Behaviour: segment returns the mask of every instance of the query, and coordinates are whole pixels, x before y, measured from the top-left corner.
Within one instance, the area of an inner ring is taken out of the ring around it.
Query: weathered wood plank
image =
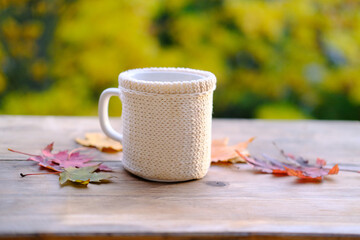
[[[230,143],[234,143],[245,140],[254,136],[258,138],[250,146],[251,152],[255,154],[277,152],[271,142],[276,142],[280,147],[285,149],[289,152],[311,158],[321,157],[326,159],[330,162],[357,163],[360,155],[360,123],[356,121],[323,121],[311,120],[287,121],[243,120],[235,119],[215,119],[213,122],[213,138],[230,137]],[[7,148],[11,148],[21,150],[27,152],[39,152],[42,147],[53,141],[55,142],[55,150],[70,149],[80,146],[73,141],[77,137],[82,137],[87,132],[97,132],[101,131],[98,121],[96,117],[55,117],[49,116],[45,117],[31,116],[14,116],[0,115],[0,160],[9,159],[26,159],[26,156],[7,152]],[[97,159],[109,161],[117,161],[121,158],[121,154],[98,154]],[[112,120],[114,127],[120,129],[120,118],[113,118]]]
[[[217,165],[211,167],[207,176],[202,180],[171,184],[151,182],[140,179],[124,171],[118,156],[101,154],[97,157],[115,169],[113,182],[106,184],[91,184],[87,187],[59,186],[57,175],[46,175],[21,178],[18,173],[41,172],[35,163],[19,160],[27,159],[5,150],[10,147],[29,152],[36,152],[40,146],[46,145],[49,141],[56,140],[56,149],[74,148],[78,146],[72,140],[88,131],[99,131],[96,118],[0,116],[0,236],[17,237],[32,237],[41,236],[48,239],[60,239],[67,236],[83,235],[84,239],[93,236],[121,237],[125,239],[135,237],[142,238],[146,236],[155,239],[165,239],[170,236],[180,239],[194,239],[202,237],[241,237],[249,239],[290,238],[296,239],[302,236],[311,236],[318,239],[330,237],[335,238],[351,238],[360,237],[360,175],[354,173],[342,172],[337,176],[332,176],[322,183],[304,183],[290,177],[276,177],[272,175],[256,173],[246,165],[229,166]],[[295,154],[301,154],[314,159],[318,156],[323,157],[332,162],[359,164],[360,148],[360,127],[359,122],[285,121],[235,120],[215,120],[213,124],[213,138],[229,136],[232,143],[257,135],[257,140],[251,145],[251,152],[258,154],[264,152],[276,155],[278,151],[270,144],[273,140],[280,146]]]
[[[257,174],[245,164],[236,167],[226,166],[212,166],[207,176],[201,180],[174,184],[158,183],[141,180],[129,174],[117,163],[109,163],[114,168],[117,178],[111,183],[98,185],[91,184],[87,187],[59,186],[57,176],[51,175],[36,176],[21,178],[18,172],[33,172],[36,168],[32,162],[16,161],[2,161],[0,165],[0,213],[0,234],[22,233],[28,235],[39,233],[75,234],[141,234],[157,233],[162,234],[198,233],[203,234],[247,234],[251,233],[274,234],[278,233],[299,234],[328,234],[333,235],[360,234],[360,209],[359,205],[360,187],[353,184],[360,180],[358,175],[349,173],[341,173],[322,183],[299,183],[296,179],[288,177],[276,177],[265,174]]]

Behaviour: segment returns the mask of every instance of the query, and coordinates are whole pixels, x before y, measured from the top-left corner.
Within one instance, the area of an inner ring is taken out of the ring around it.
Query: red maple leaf
[[[94,158],[79,152],[82,149],[75,149],[69,152],[68,150],[60,151],[56,153],[52,153],[54,142],[45,147],[42,151],[42,155],[36,155],[25,153],[10,149],[7,150],[29,156],[31,156],[27,160],[35,161],[41,166],[58,172],[62,172],[64,168],[71,167],[76,167],[78,168],[88,166],[94,166],[98,164],[89,162]],[[98,169],[104,171],[111,171],[111,169],[104,164],[100,164]]]

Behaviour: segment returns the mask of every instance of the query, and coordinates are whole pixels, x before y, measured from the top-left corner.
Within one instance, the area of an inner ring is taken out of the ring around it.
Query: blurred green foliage
[[[214,97],[214,117],[271,118],[298,119],[303,118],[332,119],[360,119],[360,2],[356,0],[185,0],[154,1],[138,0],[127,1],[123,0],[0,0],[0,113],[7,114],[96,115],[98,97],[103,89],[117,86],[117,75],[125,69],[160,66],[187,67],[211,71],[217,76],[218,82]],[[110,112],[115,115],[120,115],[120,102],[112,100]]]

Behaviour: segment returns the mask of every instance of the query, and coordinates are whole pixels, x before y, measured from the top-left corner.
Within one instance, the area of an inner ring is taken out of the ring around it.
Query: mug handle
[[[109,101],[112,96],[119,96],[121,91],[117,88],[109,88],[105,90],[104,90],[101,95],[99,100],[98,109],[98,113],[99,117],[100,125],[105,134],[109,137],[115,140],[122,142],[123,137],[122,134],[121,134],[114,130],[110,123],[108,113],[108,109]]]

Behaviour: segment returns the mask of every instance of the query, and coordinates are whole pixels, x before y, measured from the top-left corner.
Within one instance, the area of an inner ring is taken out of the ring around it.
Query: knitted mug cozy
[[[120,98],[122,102],[123,143],[123,165],[128,171],[145,179],[170,182],[197,179],[204,177],[210,165],[211,153],[211,133],[213,93],[216,83],[216,76],[210,72],[183,68],[144,68],[125,71],[119,75],[119,82]]]

